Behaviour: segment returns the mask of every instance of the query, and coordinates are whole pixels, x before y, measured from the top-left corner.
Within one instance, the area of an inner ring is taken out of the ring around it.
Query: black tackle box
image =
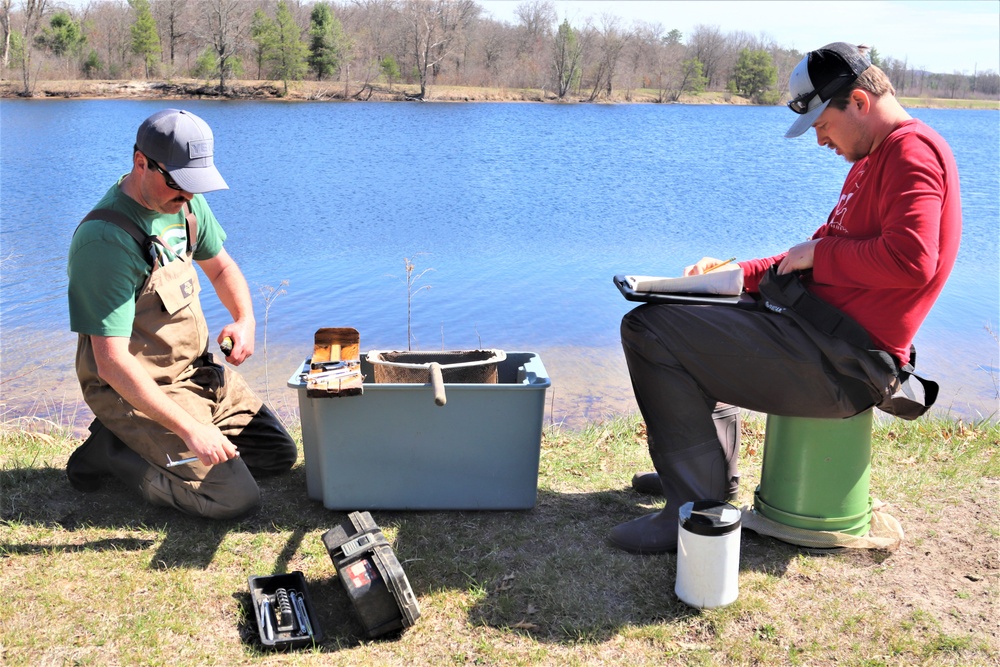
[[[322,538],[344,587],[369,637],[373,638],[412,626],[420,616],[419,605],[404,572],[387,540],[368,512],[352,512],[341,524],[327,531]]]
[[[303,574],[297,570],[291,573],[267,576],[251,576],[248,580],[257,627],[264,648],[287,649],[310,646],[321,641],[322,635]]]

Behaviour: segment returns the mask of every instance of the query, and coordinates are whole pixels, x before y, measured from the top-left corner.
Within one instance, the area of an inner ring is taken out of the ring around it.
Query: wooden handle
[[[446,398],[444,385],[441,365],[436,362],[429,363],[430,376],[430,380],[433,387],[435,404],[443,407],[446,403]]]

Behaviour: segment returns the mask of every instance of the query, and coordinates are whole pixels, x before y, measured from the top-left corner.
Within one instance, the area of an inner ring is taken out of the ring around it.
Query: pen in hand
[[[731,257],[731,258],[727,260],[715,265],[710,268],[706,269],[703,273],[707,273],[713,271],[731,263],[737,259],[735,257]]]

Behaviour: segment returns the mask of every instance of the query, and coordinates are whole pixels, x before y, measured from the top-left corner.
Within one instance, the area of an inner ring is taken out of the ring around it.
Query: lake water
[[[137,124],[160,107],[183,106],[206,118],[216,133],[216,162],[232,189],[207,195],[229,235],[228,250],[239,261],[257,301],[258,354],[241,368],[278,409],[294,411],[295,395],[284,383],[311,349],[314,331],[319,327],[350,326],[360,330],[362,350],[407,347],[406,257],[421,275],[412,299],[413,349],[493,348],[537,351],[552,379],[546,421],[574,427],[635,407],[618,339],[619,318],[633,305],[622,299],[610,280],[615,273],[674,274],[703,255],[746,258],[773,254],[809,237],[834,204],[849,165],[808,136],[793,141],[781,138],[793,115],[782,107],[605,105],[72,101],[3,101],[0,105],[0,368],[5,418],[29,414],[83,427],[90,414],[81,408],[72,365],[75,346],[65,306],[65,256],[75,224],[128,167]],[[949,140],[959,164],[963,187],[964,235],[958,263],[941,298],[917,337],[921,371],[942,383],[941,411],[971,419],[997,414],[998,365],[1000,148],[997,111],[912,110]],[[210,288],[203,301],[214,333],[227,321]]]

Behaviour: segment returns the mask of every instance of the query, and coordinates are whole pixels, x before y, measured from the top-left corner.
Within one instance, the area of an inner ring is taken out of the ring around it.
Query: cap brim
[[[167,169],[174,181],[185,191],[196,194],[228,189],[229,187],[217,169],[213,166],[206,167],[195,167],[172,169]]]
[[[823,102],[813,109],[809,110],[805,114],[799,115],[797,119],[784,135],[785,138],[792,138],[800,136],[808,130],[829,104],[830,100]]]

